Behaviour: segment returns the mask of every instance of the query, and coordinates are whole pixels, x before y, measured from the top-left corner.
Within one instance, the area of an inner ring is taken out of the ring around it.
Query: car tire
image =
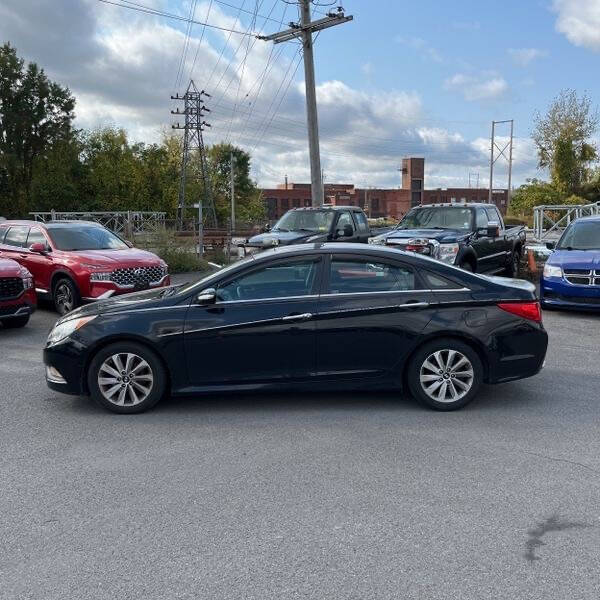
[[[518,251],[514,251],[511,255],[509,264],[506,268],[505,272],[505,276],[510,278],[514,278],[518,277],[520,265],[521,256]]]
[[[93,399],[101,406],[115,413],[124,414],[141,413],[151,408],[164,396],[167,386],[167,374],[161,361],[155,353],[144,345],[133,342],[125,341],[111,344],[101,349],[93,358],[88,370],[88,388]]]
[[[67,277],[61,277],[54,282],[52,289],[52,298],[57,312],[62,316],[73,310],[79,306],[81,302],[81,297],[78,289],[74,282]]]
[[[473,348],[460,340],[443,338],[428,343],[417,350],[410,360],[407,369],[407,380],[409,388],[414,397],[424,404],[436,410],[443,411],[450,411],[459,409],[471,402],[476,395],[483,381],[484,372],[481,360]]]
[[[1,321],[5,328],[20,328],[26,326],[30,319],[30,315],[25,315],[27,316],[23,316],[7,319]]]
[[[473,267],[471,264],[471,263],[465,261],[459,265],[459,268],[471,273],[475,272]]]

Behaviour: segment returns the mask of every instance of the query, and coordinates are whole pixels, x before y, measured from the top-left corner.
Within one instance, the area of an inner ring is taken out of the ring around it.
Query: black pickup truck
[[[309,207],[292,209],[285,213],[273,227],[266,232],[251,237],[243,246],[246,254],[257,250],[282,245],[335,241],[367,243],[371,235],[367,217],[361,208],[354,206],[339,206],[325,205],[321,207]]]
[[[526,236],[523,226],[506,228],[502,216],[494,204],[466,203],[449,204],[420,205],[407,213],[396,228],[370,239],[368,243],[392,246],[402,250],[424,254],[473,272],[489,274],[501,273],[510,277],[517,276]]]

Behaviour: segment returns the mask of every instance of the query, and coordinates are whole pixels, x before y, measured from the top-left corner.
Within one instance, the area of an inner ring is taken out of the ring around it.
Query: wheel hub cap
[[[153,373],[149,364],[141,357],[132,353],[119,353],[106,358],[98,371],[98,384],[101,393],[106,400],[118,406],[133,406],[141,403],[149,396],[153,388]]]
[[[458,401],[465,397],[472,388],[474,380],[474,372],[472,363],[465,355],[455,350],[445,349],[430,354],[423,363],[420,370],[420,384],[426,395],[437,402],[450,403]]]

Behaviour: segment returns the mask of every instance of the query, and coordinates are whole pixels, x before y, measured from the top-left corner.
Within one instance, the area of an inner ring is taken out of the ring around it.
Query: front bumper
[[[104,281],[98,282],[94,281],[90,282],[88,292],[82,299],[87,302],[92,302],[106,299],[116,295],[121,295],[129,293],[162,287],[166,287],[171,286],[170,277],[167,273],[159,282],[150,283],[146,286],[120,286],[110,281]]]
[[[575,309],[596,310],[600,310],[600,286],[584,285],[576,285],[570,284],[561,279],[553,278],[546,278],[542,277],[540,284],[540,296],[543,305]]]
[[[43,351],[43,361],[46,368],[46,383],[50,389],[71,395],[88,395],[87,384],[85,377],[85,369],[87,358],[87,347],[69,337],[62,342],[52,346],[46,346]]]
[[[4,300],[0,301],[0,319],[5,320],[3,319],[17,318],[29,315],[36,311],[37,303],[36,291],[32,289],[26,289],[19,297],[9,300]]]

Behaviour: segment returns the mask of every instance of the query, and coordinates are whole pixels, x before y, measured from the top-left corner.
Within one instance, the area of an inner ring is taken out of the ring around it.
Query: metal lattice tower
[[[217,224],[216,212],[212,196],[211,182],[209,177],[205,146],[202,132],[211,125],[204,120],[204,113],[211,111],[204,105],[203,96],[210,97],[204,90],[199,91],[192,79],[184,95],[172,95],[170,99],[184,101],[183,112],[178,108],[170,113],[177,115],[184,115],[186,121],[182,126],[178,121],[172,128],[178,130],[184,130],[184,137],[182,161],[177,216],[178,225],[181,226],[186,215],[186,180],[188,176],[187,169],[190,157],[196,151],[200,162],[200,176],[204,191],[204,198],[198,198],[198,209],[200,245],[202,249],[203,209],[206,210],[206,216],[207,224],[216,228]]]

